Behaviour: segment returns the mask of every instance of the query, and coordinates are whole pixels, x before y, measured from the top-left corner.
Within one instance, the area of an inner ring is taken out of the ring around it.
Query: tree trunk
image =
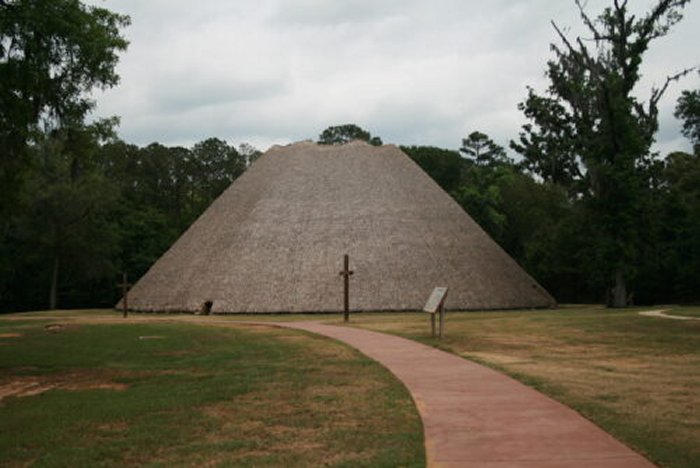
[[[54,257],[54,261],[52,274],[50,288],[50,300],[49,309],[54,311],[57,307],[58,291],[59,264],[59,259],[57,255]]]
[[[627,306],[627,294],[626,285],[623,273],[621,269],[618,269],[615,276],[615,285],[612,291],[613,297],[612,303],[612,307],[619,308],[623,308]]]

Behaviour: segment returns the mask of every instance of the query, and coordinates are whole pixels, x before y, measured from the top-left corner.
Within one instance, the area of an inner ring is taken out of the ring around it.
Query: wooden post
[[[125,319],[128,315],[128,292],[130,285],[128,282],[127,272],[123,272],[122,283],[118,285],[122,290],[123,316]]]
[[[443,337],[444,329],[445,315],[444,306],[444,302],[441,302],[440,306],[439,307],[440,320],[439,329],[439,337],[441,338]]]
[[[340,272],[340,275],[344,277],[344,321],[347,322],[349,321],[349,277],[355,272],[349,269],[349,255],[345,253],[344,258],[344,264],[343,271]]]
[[[433,313],[431,315],[431,336],[434,338],[436,335],[436,330],[435,321],[436,320],[435,315],[437,314]]]

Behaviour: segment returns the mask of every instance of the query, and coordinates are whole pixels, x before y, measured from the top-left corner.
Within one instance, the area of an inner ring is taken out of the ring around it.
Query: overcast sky
[[[245,141],[264,151],[271,145],[315,138],[327,126],[354,122],[389,143],[432,145],[456,149],[465,135],[478,129],[505,147],[526,121],[516,105],[525,98],[527,84],[542,92],[547,84],[544,75],[546,60],[551,57],[549,43],[557,41],[550,20],[568,29],[571,37],[583,32],[573,0],[235,0],[91,0],[95,4],[130,15],[133,23],[123,32],[131,43],[119,62],[120,86],[97,95],[97,116],[121,116],[120,137],[128,142],[143,145],[156,141],[168,145],[189,145],[209,137],[218,137],[237,145]],[[638,95],[647,98],[652,84],[661,85],[667,75],[700,63],[700,1],[686,6],[684,19],[666,37],[654,42],[646,57]],[[660,106],[660,129],[657,148],[662,153],[691,147],[679,132],[680,126],[672,114],[679,91],[700,87],[697,73],[672,86]],[[588,0],[587,10],[595,17],[609,1]],[[640,13],[647,10],[652,1],[629,0]]]

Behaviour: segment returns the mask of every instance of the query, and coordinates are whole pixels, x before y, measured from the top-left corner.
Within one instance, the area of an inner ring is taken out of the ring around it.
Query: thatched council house
[[[488,309],[544,307],[554,305],[554,299],[509,257],[427,174],[394,145],[374,147],[359,141],[340,146],[323,146],[305,142],[270,149],[227,189],[133,287],[129,295],[129,308],[147,311],[198,311],[206,301],[211,301],[213,313],[274,312],[335,312],[343,309],[343,280],[339,275],[346,252],[350,257],[350,267],[355,272],[350,281],[350,310],[381,311],[420,310],[434,286],[449,286],[447,309]]]

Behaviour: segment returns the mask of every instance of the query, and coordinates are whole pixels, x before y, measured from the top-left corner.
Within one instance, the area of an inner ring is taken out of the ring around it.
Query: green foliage
[[[644,233],[639,275],[637,282],[639,299],[644,302],[660,302],[673,298],[677,301],[688,302],[700,300],[698,284],[700,273],[700,183],[700,159],[693,155],[678,152],[669,154],[664,164],[659,164],[655,169],[654,187],[649,194],[645,215],[641,220]]]
[[[478,165],[472,160],[460,157],[456,151],[430,147],[413,146],[401,148],[444,188],[488,234],[561,302],[599,302],[607,299],[604,293],[609,286],[609,278],[600,275],[607,252],[599,247],[607,242],[600,233],[598,221],[591,219],[591,212],[584,198],[573,187],[533,178],[523,164],[511,162]],[[700,221],[696,213],[698,177],[689,155],[670,155],[666,164],[645,158],[637,169],[645,187],[638,201],[641,207],[637,223],[640,234],[636,243],[639,252],[635,267],[637,274],[629,283],[635,301],[641,303],[697,300],[698,244]]]
[[[488,234],[502,245],[507,228],[508,221],[505,213],[502,194],[505,187],[509,186],[517,176],[518,170],[506,155],[505,150],[494,142],[485,134],[475,130],[467,138],[463,139],[460,151],[467,156],[461,160],[459,171],[459,186],[453,188],[450,192],[453,197]]]
[[[178,236],[179,231],[173,226],[168,224],[168,217],[152,205],[139,206],[128,200],[124,200],[116,212],[117,227],[119,234],[119,249],[120,269],[128,274],[131,279],[136,279],[143,275],[150,267],[170,246]]]
[[[245,170],[248,159],[259,152],[250,145],[246,145],[247,156],[242,155],[232,146],[217,138],[210,138],[195,144],[191,149],[180,147],[167,147],[157,143],[141,148],[118,141],[105,145],[101,149],[101,163],[108,177],[119,185],[121,197],[117,220],[120,237],[120,267],[134,279],[138,279],[229,185]]]
[[[580,252],[582,239],[579,233],[580,227],[574,208],[565,191],[560,186],[535,181],[528,175],[520,172],[518,166],[512,165],[472,166],[466,169],[462,185],[452,193],[453,197],[478,224],[510,255],[556,297],[562,300],[576,301],[591,300],[589,280],[580,267]]]
[[[376,136],[372,136],[369,132],[354,124],[343,124],[345,125],[332,126],[325,129],[319,136],[318,144],[337,145],[348,143],[354,140],[359,140],[367,142],[375,146],[382,146],[382,139]]]
[[[247,161],[234,147],[217,138],[210,138],[196,144],[192,148],[190,161],[191,167],[187,175],[197,181],[193,184],[201,193],[200,197],[205,201],[204,209],[229,186],[233,180],[243,173],[247,166]]]
[[[539,273],[538,277],[549,286],[558,290],[560,285],[555,278],[562,273],[562,269],[567,263],[566,257],[571,255],[560,250],[556,253],[552,241],[552,231],[556,229],[571,216],[572,206],[565,193],[559,186],[538,182],[526,175],[512,171],[502,179],[501,198],[501,211],[506,219],[507,223],[500,241],[501,245],[529,271]],[[540,258],[534,257],[536,251],[552,252],[560,257],[546,268],[540,268]]]
[[[83,124],[85,117],[95,104],[88,94],[96,87],[107,88],[117,84],[118,76],[115,71],[119,51],[126,50],[127,44],[119,30],[129,24],[129,18],[98,7],[86,6],[77,0],[9,0],[0,2],[0,182],[4,193],[0,201],[0,252],[11,253],[0,261],[0,309],[12,303],[23,303],[25,307],[36,304],[39,289],[52,305],[56,304],[63,273],[90,283],[111,273],[117,239],[110,214],[118,195],[116,188],[104,177],[95,158],[99,141],[110,136],[117,119],[97,122],[89,126]]]
[[[415,162],[461,205],[470,216],[502,247],[556,297],[566,300],[586,301],[592,298],[588,279],[581,270],[579,250],[581,246],[580,226],[575,215],[574,205],[563,188],[558,185],[534,180],[530,175],[522,172],[522,166],[508,159],[503,149],[495,144],[488,136],[480,132],[474,132],[464,141],[471,152],[469,158],[464,158],[456,151],[432,147],[419,146],[401,147]],[[497,156],[485,160],[483,148]],[[476,154],[483,155],[477,164]]]
[[[401,146],[401,150],[414,160],[442,189],[449,193],[458,188],[462,179],[462,171],[465,166],[465,162],[456,151],[429,146]]]
[[[461,186],[452,192],[453,197],[478,224],[495,240],[500,243],[507,228],[507,218],[503,211],[503,203],[502,192],[505,186],[509,185],[515,176],[512,168],[507,166],[488,167],[472,166],[466,169]]]
[[[165,215],[168,223],[176,232],[183,232],[201,213],[217,197],[244,171],[248,163],[246,159],[259,152],[249,145],[248,156],[241,155],[234,147],[217,138],[209,138],[194,145],[191,149],[180,147],[167,147],[155,142],[141,149],[123,142],[117,142],[106,145],[101,150],[102,164],[110,178],[118,182],[123,196],[131,205],[143,207],[149,205]]]
[[[700,156],[700,90],[687,91],[687,90],[683,92],[678,100],[674,115],[683,121],[683,127],[682,129],[683,135],[690,139],[694,147],[695,154]]]
[[[535,124],[525,126],[518,142],[511,145],[525,157],[524,165],[548,182],[564,184],[572,195],[581,201],[585,209],[586,226],[591,230],[585,245],[588,271],[614,285],[613,305],[624,306],[627,297],[625,284],[636,275],[642,234],[639,221],[644,214],[651,145],[658,127],[658,103],[670,83],[684,75],[687,71],[668,78],[661,88],[653,89],[646,104],[637,99],[634,91],[640,77],[640,68],[644,54],[653,40],[663,36],[681,19],[681,11],[688,0],[659,0],[649,13],[639,18],[629,13],[626,1],[617,1],[593,21],[577,0],[583,22],[592,36],[594,48],[579,38],[573,43],[554,25],[563,45],[551,45],[556,58],[548,62],[547,75],[550,81],[546,97],[539,97],[530,89],[528,98],[520,107]]]
[[[466,157],[470,161],[474,164],[480,166],[484,165],[491,166],[509,162],[505,152],[504,148],[498,145],[494,142],[485,134],[478,131],[474,131],[468,135],[468,137],[462,140],[462,146],[460,150]]]
[[[96,305],[111,307],[118,299],[117,278],[125,270],[132,281],[138,279],[215,199],[245,170],[247,161],[259,152],[248,144],[246,157],[222,140],[211,138],[198,143],[192,148],[168,147],[155,143],[143,148],[112,139],[100,145],[101,138],[108,135],[113,122],[99,122],[91,127],[68,127],[55,130],[31,147],[32,165],[28,175],[21,213],[15,215],[0,236],[0,286],[0,310],[21,310],[61,306],[72,307]]]
[[[581,171],[581,161],[576,149],[577,143],[574,137],[575,130],[567,114],[565,106],[556,98],[537,96],[532,88],[528,88],[528,96],[525,102],[518,105],[519,109],[523,111],[527,118],[538,124],[536,128],[529,124],[524,125],[520,137],[519,144],[511,140],[510,147],[522,155],[523,159],[520,164],[524,169],[539,176],[546,182],[560,185],[566,187],[574,194],[579,191],[579,182],[583,175]]]
[[[19,191],[28,162],[27,143],[32,139],[41,118],[55,122],[82,122],[85,115],[94,105],[87,95],[95,87],[112,87],[119,81],[115,69],[119,51],[125,50],[128,44],[118,31],[129,24],[129,18],[98,7],[83,5],[79,0],[9,0],[0,2],[0,149],[0,183],[4,188],[4,194],[0,202],[0,215],[11,210],[18,199]]]
[[[18,238],[32,247],[24,261],[36,263],[35,272],[44,272],[51,309],[56,307],[62,271],[79,271],[81,277],[90,280],[112,274],[114,266],[111,260],[117,241],[111,216],[118,196],[116,188],[96,169],[95,158],[101,125],[95,125],[88,127],[67,127],[53,131],[31,149],[35,169],[28,180],[23,216],[17,218],[15,226]]]

